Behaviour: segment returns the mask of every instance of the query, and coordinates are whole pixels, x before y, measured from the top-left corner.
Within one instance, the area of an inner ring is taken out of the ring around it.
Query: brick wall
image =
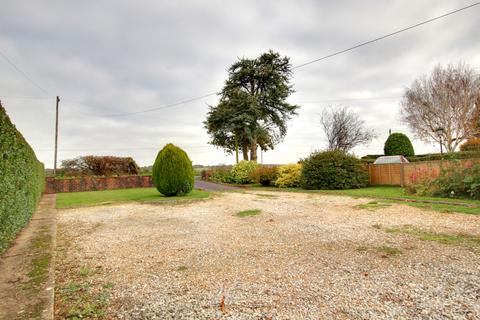
[[[131,188],[153,187],[152,179],[151,176],[126,176],[104,177],[93,177],[87,176],[83,177],[62,179],[57,179],[50,177],[46,178],[45,194],[46,193],[75,192],[88,191],[109,190]]]

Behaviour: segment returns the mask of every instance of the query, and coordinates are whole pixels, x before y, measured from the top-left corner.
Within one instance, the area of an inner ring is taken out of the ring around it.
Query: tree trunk
[[[235,149],[236,163],[240,162],[239,161],[239,150],[238,141],[236,137],[235,139]]]
[[[256,137],[252,139],[252,142],[250,152],[250,160],[253,161],[257,161],[257,147],[258,149],[257,143],[257,139]]]
[[[242,144],[242,148],[243,160],[249,161],[248,160],[248,153],[249,147],[248,149],[248,144],[244,143]]]

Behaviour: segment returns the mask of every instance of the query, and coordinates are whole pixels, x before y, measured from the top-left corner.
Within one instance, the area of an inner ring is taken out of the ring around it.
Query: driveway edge
[[[8,250],[0,258],[0,290],[1,294],[0,305],[0,319],[41,319],[50,320],[54,318],[54,288],[55,279],[54,266],[56,238],[56,223],[55,194],[51,195],[43,195],[35,212],[26,227],[22,230]]]

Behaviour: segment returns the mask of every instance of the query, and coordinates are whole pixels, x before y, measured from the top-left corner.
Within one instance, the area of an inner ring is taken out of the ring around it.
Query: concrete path
[[[208,191],[226,191],[241,190],[241,188],[231,186],[227,185],[209,182],[199,179],[195,179],[195,187],[196,189],[200,189]]]
[[[56,222],[55,195],[44,195],[41,200],[36,211],[28,225],[22,230],[13,244],[0,258],[0,319],[53,319],[54,273],[53,266],[56,232]]]

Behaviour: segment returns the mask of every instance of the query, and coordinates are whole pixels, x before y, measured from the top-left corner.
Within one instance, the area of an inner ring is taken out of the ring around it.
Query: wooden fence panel
[[[401,164],[380,164],[376,165],[369,165],[370,179],[370,183],[373,185],[397,185],[401,184]]]
[[[427,175],[433,178],[438,178],[442,168],[454,166],[469,167],[476,163],[480,163],[480,159],[465,159],[461,160],[442,160],[406,163],[402,164],[369,164],[370,182],[371,185],[406,185],[411,184],[416,177],[423,175]]]

